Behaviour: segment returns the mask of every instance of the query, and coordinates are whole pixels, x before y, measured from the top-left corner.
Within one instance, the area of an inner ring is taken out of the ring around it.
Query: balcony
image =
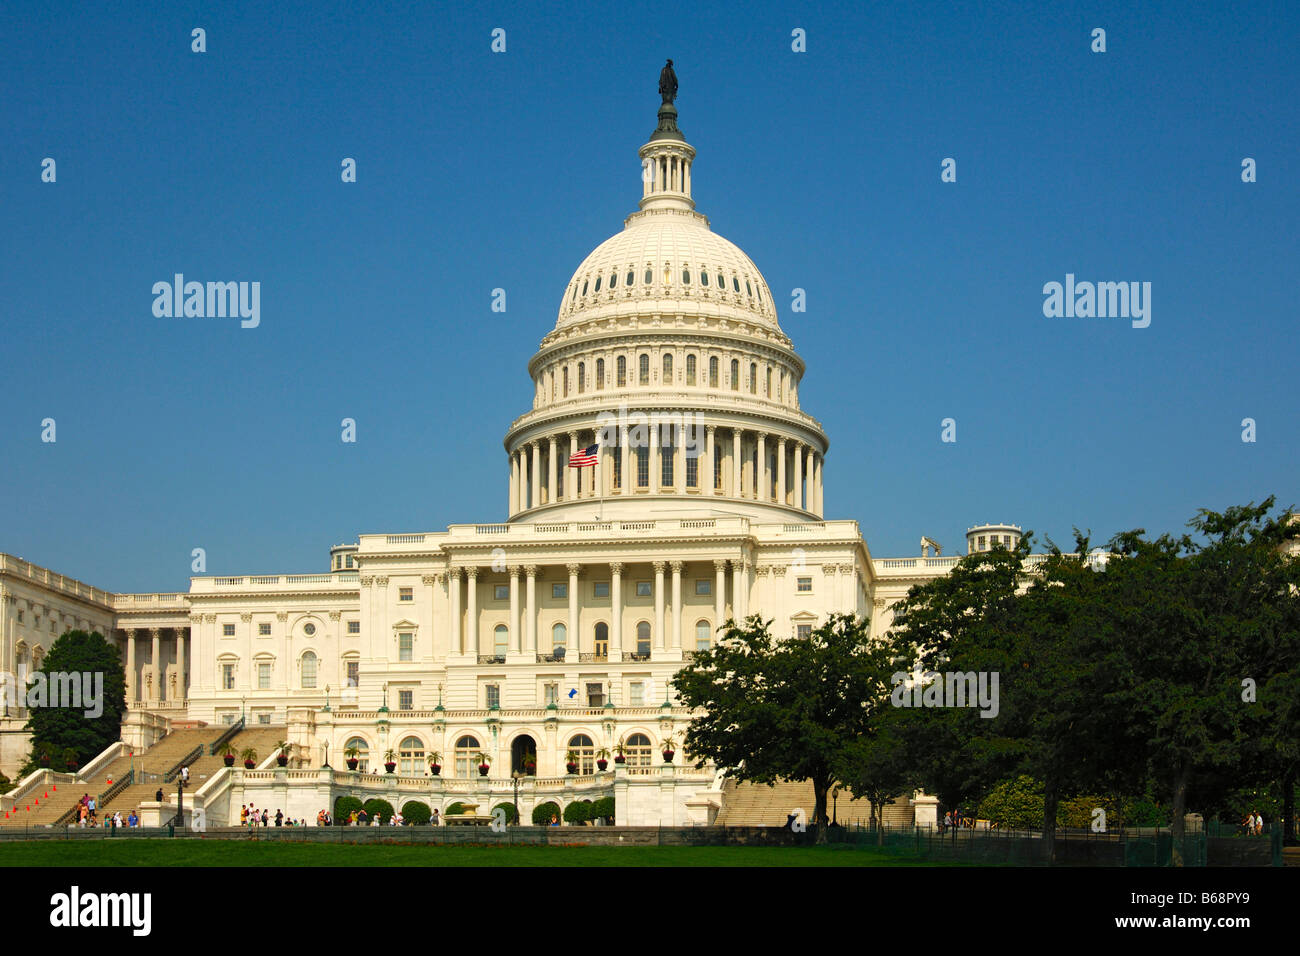
[[[506,664],[506,659],[505,655],[488,655],[480,654],[477,659],[479,665],[496,664]]]
[[[578,656],[580,663],[602,663],[608,661],[608,655],[604,653],[580,652]]]
[[[536,663],[541,664],[564,664],[568,656],[563,653],[554,653],[550,654],[536,653]]]
[[[645,662],[651,660],[651,653],[647,651],[643,653],[639,652],[633,652],[623,651],[622,656],[623,662]]]

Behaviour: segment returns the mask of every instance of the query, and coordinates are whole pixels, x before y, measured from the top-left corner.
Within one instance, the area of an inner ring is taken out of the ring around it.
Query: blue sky
[[[825,471],[827,516],[858,519],[874,556],[914,554],[924,533],[957,552],[969,524],[1008,520],[1068,542],[1073,524],[1104,538],[1129,527],[1178,531],[1194,512],[1276,495],[1295,504],[1299,402],[1296,373],[1297,4],[961,4],[753,4],[742,10],[697,3],[394,5],[375,13],[358,4],[16,4],[1,9],[0,296],[5,413],[0,421],[0,548],[113,591],[184,589],[193,547],[206,548],[209,574],[323,571],[329,546],[362,533],[442,530],[448,523],[502,521],[506,506],[505,426],[532,401],[526,369],[576,265],[633,210],[641,188],[636,150],[654,129],[659,66],[671,55],[678,71],[680,127],[699,152],[692,178],[698,207],[764,271],[806,370],[800,400],[832,437]],[[241,330],[237,320],[154,318],[152,284],[179,271],[194,279],[261,281],[261,327]],[[1065,278],[1152,282],[1152,323],[1044,317],[1042,286]],[[340,183],[341,158],[357,158],[358,183]],[[340,442],[341,418],[357,420],[358,443]],[[958,182],[940,183],[942,158],[956,158]],[[207,53],[189,51],[193,27],[207,29]],[[942,418],[957,419],[957,443],[940,442]],[[1258,183],[1241,183],[1242,158],[1257,160]],[[1107,30],[1107,53],[1089,51],[1092,28]],[[807,313],[790,313],[793,288],[807,289]],[[42,158],[57,160],[57,183],[40,182]],[[508,312],[489,310],[494,287],[507,289]],[[807,30],[807,53],[791,52],[793,28]],[[1240,441],[1244,417],[1257,420],[1258,441]],[[489,50],[494,27],[506,29],[506,53]],[[56,419],[57,442],[41,442],[42,419]]]

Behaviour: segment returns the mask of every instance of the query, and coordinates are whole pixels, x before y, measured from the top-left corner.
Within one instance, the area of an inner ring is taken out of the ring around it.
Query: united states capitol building
[[[780,635],[804,635],[838,611],[868,617],[876,635],[890,627],[890,608],[911,586],[951,569],[954,556],[872,557],[856,521],[827,519],[823,506],[829,438],[799,397],[805,366],[779,323],[775,298],[757,267],[740,248],[714,232],[692,197],[694,150],[678,128],[676,107],[666,100],[641,158],[639,207],[579,265],[561,293],[557,319],[529,363],[533,405],[507,426],[504,437],[506,521],[449,526],[445,531],[365,535],[332,549],[322,573],[193,578],[187,593],[111,594],[8,555],[0,555],[0,624],[5,667],[13,674],[36,666],[58,635],[71,627],[99,630],[119,646],[126,666],[129,708],[121,746],[138,750],[181,728],[276,727],[295,746],[287,769],[260,752],[257,770],[221,770],[198,782],[192,799],[216,823],[249,802],[311,817],[341,794],[422,800],[441,810],[454,801],[490,805],[511,797],[518,772],[520,807],[614,795],[620,824],[708,824],[726,812],[725,768],[697,768],[680,743],[690,716],[674,696],[673,676],[692,652],[712,644],[723,621],[760,612]],[[0,768],[12,776],[30,749],[22,707],[8,707],[0,723]],[[966,550],[1019,542],[1015,525],[981,525],[967,532]],[[595,466],[570,467],[569,460],[595,445]],[[625,756],[600,770],[603,750]],[[345,770],[345,753],[355,753],[357,772]],[[674,760],[664,760],[665,742],[676,742]]]

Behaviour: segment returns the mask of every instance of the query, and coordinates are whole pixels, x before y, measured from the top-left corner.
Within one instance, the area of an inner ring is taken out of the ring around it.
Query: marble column
[[[768,501],[770,497],[770,486],[769,469],[766,451],[766,434],[761,432],[757,436],[757,465],[755,477],[755,499],[761,501]]]
[[[152,654],[150,668],[150,672],[152,676],[152,685],[150,689],[150,700],[155,702],[162,699],[161,689],[161,681],[162,673],[160,657],[161,653],[160,628],[150,628],[152,643]]]
[[[812,512],[816,511],[815,504],[814,481],[814,458],[815,452],[811,446],[807,446],[806,455],[806,466],[805,473],[806,489],[805,510]]]
[[[671,564],[672,578],[672,649],[680,650],[682,643],[682,623],[683,619],[682,596],[682,578],[683,562],[674,560]]]
[[[477,567],[472,566],[465,568],[466,580],[466,638],[465,642],[469,653],[476,656],[481,653],[478,636]]]
[[[745,613],[745,600],[744,602],[746,569],[743,562],[733,562],[732,566],[733,576],[732,613],[738,624],[743,621]]]
[[[530,565],[525,568],[526,578],[526,601],[525,612],[527,620],[525,630],[527,642],[525,653],[534,659],[537,652],[537,605],[536,588],[538,569],[537,565]]]
[[[582,470],[568,466],[567,460],[564,472],[564,500],[570,501],[576,498],[579,490],[577,486]],[[569,443],[569,457],[570,461],[577,453],[578,432],[572,430],[568,433]]]
[[[715,438],[716,426],[710,425],[706,427],[706,445],[703,466],[699,470],[703,487],[703,493],[712,496],[715,492]]]
[[[741,431],[737,429],[732,429],[732,462],[733,478],[730,493],[731,497],[739,498],[743,496],[742,491],[742,459],[741,455],[742,443]]]
[[[659,652],[664,650],[664,582],[666,563],[662,561],[657,561],[652,564],[655,572],[654,585],[654,598],[655,612],[654,635],[654,651]]]
[[[518,565],[508,566],[509,580],[510,610],[509,628],[510,632],[510,645],[514,651],[522,653],[524,641],[520,615],[520,590],[519,586],[521,569]]]
[[[622,592],[622,574],[624,566],[621,562],[614,562],[610,564],[611,576],[611,615],[609,661],[621,662],[622,642],[622,619],[623,615]]]
[[[565,566],[568,573],[568,629],[566,662],[570,653],[575,661],[579,660],[580,649],[581,645],[579,631],[578,604],[578,593],[580,565],[575,563]]]
[[[784,505],[788,503],[786,481],[786,440],[782,437],[777,440],[777,494],[776,499],[778,503]]]
[[[140,699],[137,675],[136,638],[137,629],[125,628],[127,648],[127,666],[128,702],[133,703]]]
[[[715,620],[714,625],[715,633],[711,641],[716,639],[716,629],[724,624],[726,620],[725,607],[726,579],[726,561],[714,560],[715,572]]]
[[[184,626],[175,629],[177,647],[176,656],[177,682],[177,691],[178,699],[183,700],[187,699],[186,680],[186,635]]]
[[[621,487],[620,492],[624,495],[631,495],[636,479],[636,472],[630,454],[630,429],[624,425],[620,430]]]
[[[450,649],[453,654],[463,655],[465,651],[463,638],[461,604],[461,588],[462,570],[458,567],[450,567],[448,573],[448,583],[450,603]]]
[[[548,459],[547,470],[548,477],[547,492],[547,503],[555,503],[557,496],[557,439],[554,435],[548,439],[548,446],[547,455]]]
[[[531,453],[531,495],[530,506],[535,509],[541,502],[541,469],[540,465],[541,445],[540,441],[534,441],[530,443]]]
[[[803,505],[802,477],[803,467],[803,444],[796,441],[793,452],[793,467],[794,471],[793,482],[793,503],[794,507],[802,509]]]

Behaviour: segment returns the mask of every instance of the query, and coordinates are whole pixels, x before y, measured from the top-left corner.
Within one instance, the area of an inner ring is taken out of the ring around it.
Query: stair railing
[[[164,774],[163,781],[169,783],[173,781],[179,774],[182,768],[188,766],[203,755],[204,748],[204,744],[200,744],[183,757]]]
[[[231,739],[245,728],[245,720],[242,718],[233,724],[212,743],[207,751],[208,755],[218,755],[219,748],[224,747]]]

